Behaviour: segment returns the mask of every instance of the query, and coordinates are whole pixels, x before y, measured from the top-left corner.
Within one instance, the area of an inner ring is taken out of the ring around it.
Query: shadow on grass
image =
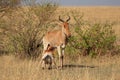
[[[84,65],[72,64],[67,64],[62,66],[64,67],[62,69],[59,65],[58,68],[55,66],[51,68],[53,69],[58,69],[63,70],[69,68],[95,68],[99,66],[90,66]],[[46,68],[46,69],[51,70],[51,69]],[[43,68],[43,70],[44,70],[44,69]]]
[[[90,66],[84,65],[72,64],[67,64],[62,67],[67,68],[94,68],[98,66]]]

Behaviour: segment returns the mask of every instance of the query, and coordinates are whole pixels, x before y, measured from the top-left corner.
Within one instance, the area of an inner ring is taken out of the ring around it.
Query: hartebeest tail
[[[60,61],[61,67],[63,67],[63,64],[64,50],[67,43],[67,40],[71,35],[69,28],[69,23],[68,22],[70,19],[70,15],[66,21],[65,21],[60,18],[60,15],[59,17],[59,21],[63,22],[62,23],[61,30],[56,30],[47,32],[45,36],[43,38],[43,44],[44,48],[43,53],[47,50],[47,47],[49,43],[52,47],[56,47],[58,52]]]

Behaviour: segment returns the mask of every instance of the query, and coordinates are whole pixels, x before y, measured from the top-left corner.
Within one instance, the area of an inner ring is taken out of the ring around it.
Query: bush
[[[52,18],[53,15],[55,10],[57,9],[57,5],[56,4],[47,2],[47,3],[32,6],[22,7],[21,7],[13,12],[11,14],[7,15],[8,19],[8,23],[7,21],[3,19],[4,23],[0,25],[2,30],[4,31],[4,36],[6,36],[6,42],[4,44],[5,49],[10,53],[14,53],[18,55],[19,56],[21,55],[25,57],[35,58],[38,57],[38,56],[41,52],[42,51],[42,47],[41,40],[45,32],[49,22],[51,22]]]
[[[83,20],[83,15],[79,16],[77,16],[74,14],[73,13],[73,17],[76,23],[73,25],[75,28],[74,32],[75,31],[74,37],[73,35],[69,40],[70,41],[68,45],[67,50],[69,51],[70,48],[72,51],[73,53],[74,51],[73,55],[76,51],[78,55],[79,52],[79,55],[85,55],[83,56],[90,55],[92,57],[104,55],[111,55],[115,54],[116,47],[115,42],[116,44],[116,36],[114,30],[113,31],[112,26],[115,24],[113,23],[106,22],[104,23],[91,23],[87,21]],[[73,54],[70,52],[69,52],[69,53]]]

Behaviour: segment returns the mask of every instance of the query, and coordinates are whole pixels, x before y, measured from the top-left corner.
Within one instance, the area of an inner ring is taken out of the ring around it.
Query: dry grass
[[[92,59],[88,57],[81,57],[77,60],[74,61],[65,59],[65,65],[63,70],[51,69],[53,70],[42,70],[39,63],[39,60],[21,60],[10,55],[8,56],[0,56],[0,80],[119,80],[120,78],[120,55],[119,57],[117,56],[111,58],[107,57],[98,58],[96,59]],[[76,11],[79,13],[84,13],[84,19],[88,20],[92,22],[102,22],[109,21],[113,22],[114,20],[117,24],[114,27],[115,30],[117,35],[118,35],[118,40],[120,40],[120,7],[60,7],[56,12],[57,15],[65,15],[72,11]],[[73,23],[72,18],[70,22],[71,23]]]
[[[120,7],[61,7],[57,9],[57,13],[60,14],[62,13],[62,16],[64,14],[68,14],[72,11],[82,13],[84,14],[84,19],[86,19],[90,21],[94,21],[92,22],[97,21],[101,21],[99,22],[103,21],[107,21],[105,20],[110,21],[116,21],[120,22]]]
[[[63,70],[56,69],[48,70],[47,69],[43,70],[41,69],[40,64],[38,59],[34,61],[35,60],[21,60],[12,56],[0,56],[0,79],[3,80],[119,80],[120,78],[120,57],[115,57],[109,58],[105,57],[100,59],[92,59],[88,57],[82,57],[78,59],[80,60],[74,61],[66,60],[65,63]]]
[[[112,7],[106,7],[108,6],[104,7],[106,6],[101,7],[103,6],[99,7],[62,7],[58,8],[56,12],[57,16],[60,15],[64,16],[69,15],[71,15],[70,12],[73,12],[79,15],[84,14],[84,20],[86,20],[93,23],[93,22],[97,23],[95,22],[104,22],[108,21],[111,22],[115,22],[116,24],[114,27],[115,30],[117,35],[119,36],[117,37],[120,37],[119,33],[120,35],[120,7],[118,6],[119,7],[114,7],[110,6]],[[74,23],[73,19],[71,19],[70,23]]]

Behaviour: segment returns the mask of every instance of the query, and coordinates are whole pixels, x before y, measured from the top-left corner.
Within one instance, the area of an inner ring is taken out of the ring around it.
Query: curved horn
[[[70,16],[68,16],[69,17],[66,21],[67,23],[70,19]]]
[[[59,21],[63,22],[65,21],[61,19],[59,15]]]

